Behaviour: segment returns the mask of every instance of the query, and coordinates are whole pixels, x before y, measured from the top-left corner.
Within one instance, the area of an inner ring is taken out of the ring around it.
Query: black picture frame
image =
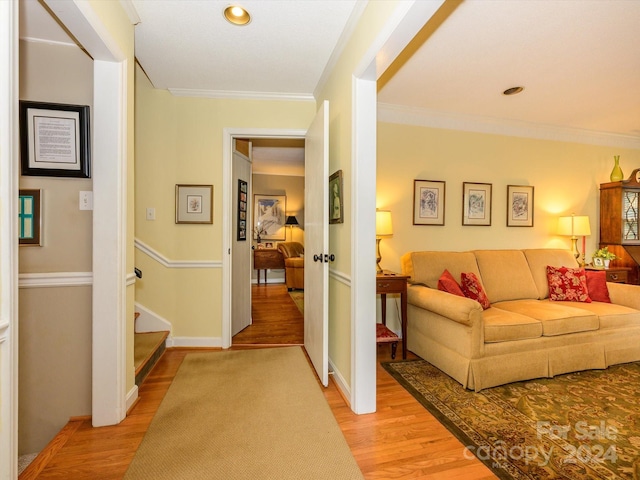
[[[248,185],[246,181],[239,179],[238,182],[238,186],[237,231],[237,241],[247,241],[247,207],[248,189]]]
[[[20,101],[19,110],[21,157],[21,174],[27,176],[47,176],[58,177],[91,178],[90,145],[90,115],[89,106],[27,101]]]

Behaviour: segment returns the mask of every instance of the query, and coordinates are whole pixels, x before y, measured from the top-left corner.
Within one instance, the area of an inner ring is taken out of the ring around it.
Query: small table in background
[[[614,283],[628,283],[628,277],[629,273],[632,269],[628,267],[612,267],[604,269],[602,268],[588,267],[587,265],[586,269],[596,271],[606,271],[606,281]]]
[[[254,267],[257,271],[258,286],[260,283],[260,270],[264,270],[265,284],[267,283],[267,269],[284,269],[284,259],[281,252],[276,249],[256,249],[254,252]]]
[[[407,290],[408,276],[397,274],[386,270],[376,275],[376,294],[380,294],[381,298],[381,303],[382,325],[386,325],[386,294],[400,294],[401,298],[401,312],[402,348],[402,357],[406,360],[407,316]]]

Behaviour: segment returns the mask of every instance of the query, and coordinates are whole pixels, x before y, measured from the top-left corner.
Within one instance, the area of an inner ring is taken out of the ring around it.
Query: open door
[[[250,215],[251,182],[251,142],[242,140],[234,139],[232,155],[232,191],[233,217],[232,222],[233,226],[232,253],[232,290],[233,294],[231,302],[231,336],[235,335],[251,324],[251,234],[248,228]],[[244,240],[240,234],[239,223],[243,221],[239,212],[239,194],[244,194],[246,210],[244,221]]]
[[[328,227],[328,142],[329,102],[324,101],[307,132],[305,139],[305,215],[304,306],[304,343],[306,350],[323,385],[328,386],[328,250],[329,246]]]

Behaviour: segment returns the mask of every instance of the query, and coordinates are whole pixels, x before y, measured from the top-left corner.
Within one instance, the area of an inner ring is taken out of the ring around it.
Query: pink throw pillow
[[[592,301],[607,303],[611,303],[611,301],[606,281],[606,271],[594,271],[586,270],[586,281],[588,292],[588,294]]]
[[[459,296],[463,297],[465,296],[460,286],[455,279],[448,270],[445,269],[438,281],[437,288],[442,291]]]
[[[585,270],[581,268],[555,267],[547,265],[547,276],[549,291],[549,298],[553,301],[567,301],[591,303],[591,299],[588,291]]]
[[[490,308],[490,303],[477,277],[474,273],[470,272],[461,274],[461,288],[465,297],[475,300],[479,302],[483,309],[487,309]]]

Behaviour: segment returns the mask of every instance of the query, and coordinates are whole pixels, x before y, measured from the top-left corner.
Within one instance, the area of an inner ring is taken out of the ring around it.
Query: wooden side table
[[[628,283],[629,272],[633,269],[626,267],[611,267],[606,269],[590,267],[584,267],[588,270],[600,271],[604,270],[606,273],[606,281],[614,283]]]
[[[402,345],[402,357],[406,360],[407,318],[407,290],[408,276],[403,275],[388,271],[384,271],[376,276],[376,293],[381,295],[381,302],[382,324],[386,326],[386,294],[400,294],[401,298],[401,315]]]
[[[256,249],[254,252],[254,267],[257,271],[258,280],[258,284],[260,284],[260,270],[264,270],[265,284],[267,283],[267,269],[284,269],[284,260],[281,252],[276,249]]]

